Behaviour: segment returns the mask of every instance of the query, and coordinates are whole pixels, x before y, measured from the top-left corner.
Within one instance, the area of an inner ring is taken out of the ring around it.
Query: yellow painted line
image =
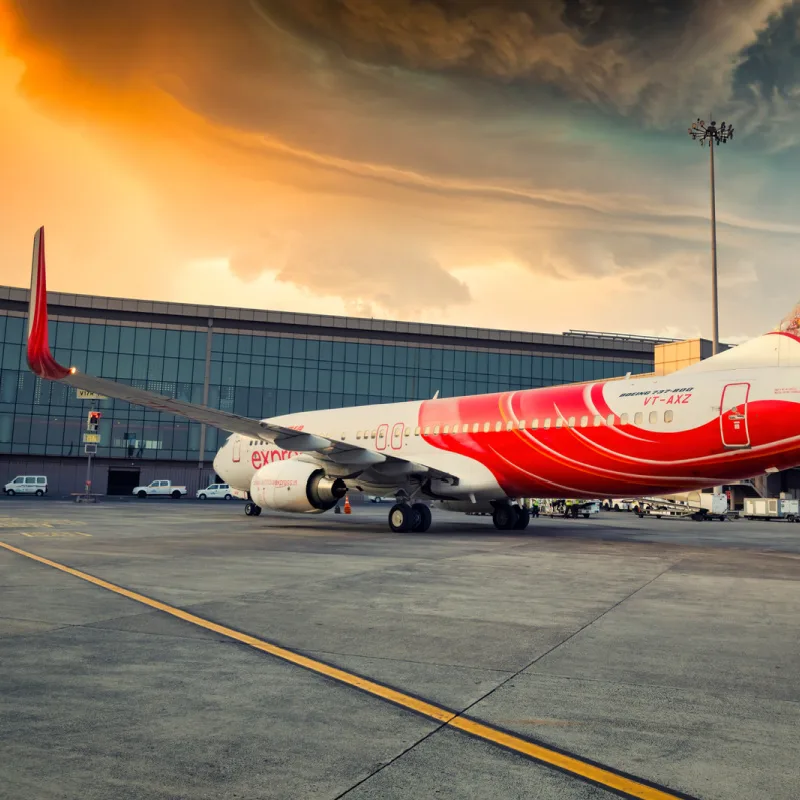
[[[687,800],[687,795],[676,793],[547,746],[464,716],[445,708],[371,680],[258,638],[224,626],[83,572],[0,541],[0,547],[53,568],[202,628],[219,634],[285,661],[345,684],[491,743],[531,758],[536,761],[626,796],[640,800]]]

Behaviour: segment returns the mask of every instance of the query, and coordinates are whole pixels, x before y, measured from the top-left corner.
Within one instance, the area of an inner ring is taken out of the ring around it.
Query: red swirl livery
[[[263,508],[301,513],[318,513],[331,509],[350,490],[396,497],[388,519],[392,531],[425,531],[431,523],[431,502],[466,511],[491,510],[498,529],[523,528],[528,524],[528,514],[518,501],[526,497],[572,497],[653,496],[710,487],[800,464],[800,314],[797,307],[775,331],[670,375],[567,385],[491,394],[305,412],[267,419],[253,419],[158,395],[57,364],[50,351],[48,339],[44,230],[38,230],[34,242],[27,352],[30,369],[41,377],[218,427],[232,433],[213,461],[216,471],[228,484],[250,495],[244,511],[257,516]]]

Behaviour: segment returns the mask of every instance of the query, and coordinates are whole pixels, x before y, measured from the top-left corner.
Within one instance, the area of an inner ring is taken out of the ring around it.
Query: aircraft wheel
[[[257,516],[255,509],[259,507],[255,503],[251,502],[246,502],[244,509],[245,514],[249,516]]]
[[[412,504],[413,522],[412,532],[417,532],[424,533],[429,529],[432,521],[432,514],[430,509],[425,503],[416,503]]]
[[[414,521],[414,513],[411,506],[405,503],[396,503],[390,510],[388,517],[389,526],[392,531],[396,533],[412,532]]]
[[[513,528],[515,530],[524,530],[527,528],[530,521],[530,511],[526,508],[516,507],[516,519]]]
[[[495,527],[499,530],[509,530],[513,529],[517,519],[515,510],[512,505],[505,503],[501,503],[496,506],[492,516]]]

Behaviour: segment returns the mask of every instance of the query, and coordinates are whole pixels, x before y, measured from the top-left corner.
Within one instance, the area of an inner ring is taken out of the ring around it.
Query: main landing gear
[[[416,503],[398,502],[391,508],[388,518],[390,529],[396,533],[414,532],[424,533],[429,529],[432,521],[431,509],[425,503]]]
[[[530,520],[530,511],[526,508],[508,503],[498,503],[495,507],[493,514],[493,523],[498,530],[523,530],[527,528]]]
[[[248,501],[245,505],[244,510],[246,515],[251,516],[259,516],[262,510],[260,506],[257,505],[251,501]]]

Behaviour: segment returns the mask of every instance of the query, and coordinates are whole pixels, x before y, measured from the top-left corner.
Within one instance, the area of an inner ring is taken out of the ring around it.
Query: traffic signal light
[[[90,432],[97,432],[98,430],[101,413],[98,411],[90,411],[88,416],[87,425],[87,430]]]

